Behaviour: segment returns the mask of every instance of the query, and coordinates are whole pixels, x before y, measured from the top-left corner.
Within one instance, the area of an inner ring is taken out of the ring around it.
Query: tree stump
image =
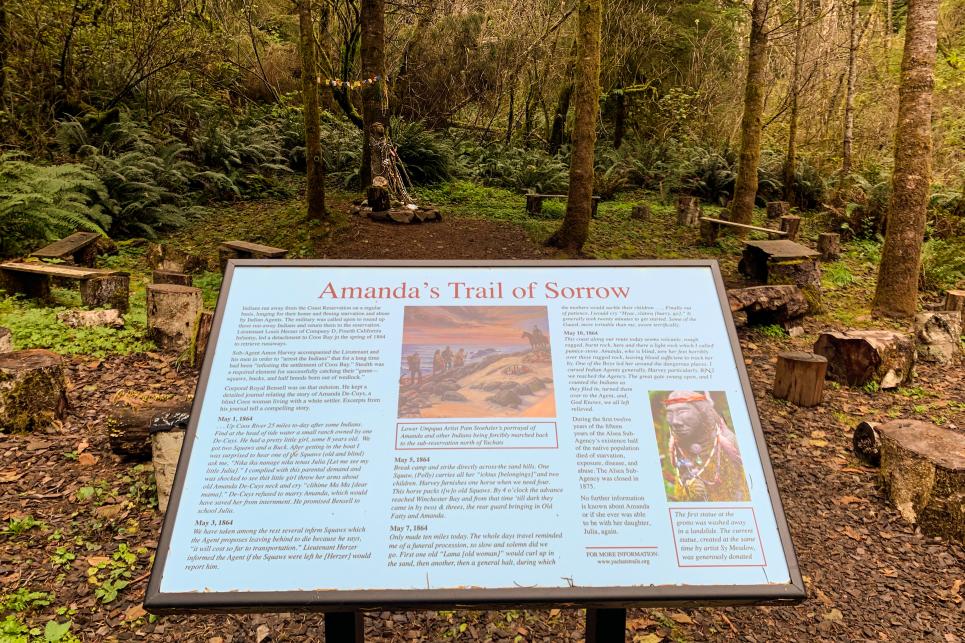
[[[526,193],[526,212],[530,215],[540,215],[542,212],[542,207],[544,196],[540,194]]]
[[[367,193],[368,205],[372,211],[377,212],[389,211],[391,208],[391,201],[388,189],[383,185],[379,185],[373,184],[367,188]],[[376,180],[380,179],[384,182],[385,180],[378,176]]]
[[[202,291],[198,288],[168,284],[152,284],[147,286],[147,325],[148,335],[160,348],[180,353],[193,348],[196,337],[198,320],[202,310]]]
[[[918,525],[923,533],[965,543],[965,435],[920,421],[900,419],[883,424],[878,429],[881,439],[881,478],[888,496],[906,521]]]
[[[171,271],[161,270],[154,270],[152,274],[152,282],[155,284],[172,284],[186,286],[193,286],[193,277],[189,274]]]
[[[697,227],[701,213],[700,202],[697,197],[689,196],[679,196],[677,200],[677,224],[681,226]]]
[[[0,431],[13,432],[23,432],[46,428],[56,421],[63,418],[67,407],[65,368],[61,357],[50,351],[38,349],[0,353]]]
[[[173,413],[190,414],[191,403],[182,399],[161,400],[135,395],[122,395],[112,405],[105,420],[109,444],[112,452],[127,459],[142,461],[150,459],[152,449],[150,429],[155,417]]]
[[[83,305],[90,307],[105,307],[118,310],[123,313],[129,310],[129,298],[130,278],[128,273],[117,273],[108,275],[89,278],[80,282],[80,292]]]
[[[766,203],[766,215],[768,219],[778,219],[790,213],[790,203],[785,201],[772,201]]]
[[[880,456],[881,442],[880,435],[877,429],[877,424],[865,421],[861,421],[854,430],[852,438],[852,444],[854,453],[862,460],[875,466],[880,465]]]
[[[818,238],[817,249],[820,253],[822,261],[829,262],[837,261],[840,257],[840,235],[836,233],[820,233]]]
[[[798,406],[807,407],[816,406],[822,402],[824,380],[827,368],[827,359],[813,353],[795,351],[779,353],[772,393],[775,398],[784,399]]]
[[[965,325],[965,290],[948,290],[946,294],[944,305],[944,311],[958,311]]]
[[[862,386],[871,382],[881,389],[894,388],[911,380],[915,357],[914,343],[910,336],[897,332],[881,330],[866,331],[851,330],[843,332],[831,331],[821,333],[812,350],[828,359],[828,378],[850,386]]]
[[[214,312],[210,311],[202,311],[199,317],[197,327],[197,332],[194,346],[193,361],[194,366],[199,367],[203,362],[207,349],[214,318]]]
[[[800,216],[790,215],[785,215],[780,217],[780,230],[787,233],[784,239],[792,241],[796,240],[798,236],[801,220]]]
[[[720,230],[720,226],[716,223],[712,221],[700,220],[699,225],[699,231],[701,243],[708,246],[716,244]]]
[[[649,220],[651,212],[649,206],[646,204],[639,204],[634,206],[633,206],[630,217],[632,220],[645,221]]]
[[[956,311],[933,311],[916,314],[914,326],[919,357],[924,361],[943,363],[948,363],[954,360],[961,350],[962,316]]]
[[[8,328],[0,327],[0,354],[10,352],[13,350],[12,337],[12,333]]]
[[[808,303],[809,312],[818,312],[821,308],[822,295],[820,270],[817,259],[819,253],[809,248],[789,240],[768,240],[766,241],[747,241],[738,265],[738,271],[754,282],[765,284],[790,284],[798,286],[802,291]]]
[[[149,265],[152,269],[183,273],[191,273],[200,271],[207,267],[207,261],[200,256],[191,254],[171,246],[151,243],[148,247],[146,258]]]
[[[762,325],[779,324],[785,327],[795,326],[808,310],[808,303],[801,289],[793,285],[768,285],[736,289],[730,289],[726,292],[732,313],[742,312],[746,314],[746,324],[751,325]]]
[[[155,416],[150,423],[150,439],[151,449],[158,494],[158,508],[161,513],[165,513],[169,502],[171,492],[188,422],[190,418],[189,412],[173,412]]]

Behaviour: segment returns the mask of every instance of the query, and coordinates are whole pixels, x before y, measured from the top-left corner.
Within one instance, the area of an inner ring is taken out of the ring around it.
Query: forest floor
[[[916,418],[965,431],[965,373],[961,360],[950,367],[919,363],[913,384],[890,392],[828,386],[824,404],[807,410],[773,399],[769,393],[778,351],[810,348],[822,329],[882,326],[867,311],[877,258],[875,244],[851,243],[842,261],[824,266],[825,312],[805,320],[805,335],[792,339],[775,326],[740,330],[740,341],[809,598],[801,606],[629,610],[628,640],[644,643],[667,641],[917,641],[962,642],[965,630],[965,552],[961,545],[924,536],[901,520],[879,489],[877,471],[857,461],[850,450],[851,430],[858,421]],[[58,624],[71,620],[69,635],[84,641],[138,640],[224,643],[322,640],[322,618],[317,614],[150,616],[140,606],[161,524],[150,464],[122,461],[108,449],[104,420],[113,397],[128,390],[191,396],[198,374],[143,341],[143,288],[150,277],[141,243],[127,243],[107,264],[132,271],[132,307],[126,331],[70,331],[55,321],[56,309],[0,297],[0,325],[12,328],[17,348],[44,346],[69,355],[71,406],[65,422],[42,433],[0,436],[0,630],[0,641],[27,640],[16,637],[55,638]],[[225,208],[167,240],[213,258],[219,240],[241,238],[292,248],[294,256],[373,258],[537,258],[550,256],[538,243],[557,223],[554,209],[537,221],[525,219],[522,198],[490,193],[483,189],[456,183],[425,194],[443,206],[444,223],[394,227],[350,216],[320,244],[292,202],[253,202]],[[583,639],[584,617],[580,610],[546,610],[377,612],[366,614],[366,641],[577,641]],[[728,237],[716,248],[700,248],[695,232],[673,226],[672,207],[653,204],[649,222],[628,219],[635,197],[601,205],[586,251],[595,258],[706,257],[719,259],[726,279],[735,285],[739,242]],[[220,284],[220,274],[206,271],[197,280],[212,306]],[[57,290],[60,306],[77,306],[77,295]],[[347,195],[334,194],[334,209],[348,211]],[[817,225],[805,225],[805,236],[817,234]]]

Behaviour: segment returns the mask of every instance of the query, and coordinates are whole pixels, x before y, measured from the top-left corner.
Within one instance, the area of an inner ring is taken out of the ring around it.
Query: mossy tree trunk
[[[307,211],[308,219],[323,219],[327,217],[325,205],[324,172],[320,134],[320,117],[317,54],[315,46],[314,25],[312,15],[311,0],[296,0],[299,22],[300,39],[299,43],[302,65],[301,72],[306,155],[306,189]]]
[[[747,71],[745,86],[744,109],[741,124],[741,145],[738,172],[731,212],[730,221],[747,224],[751,223],[758,184],[758,170],[760,155],[768,42],[768,34],[766,27],[769,4],[769,0],[753,0]]]
[[[907,318],[916,313],[921,256],[931,175],[931,130],[932,98],[937,42],[937,27],[939,0],[910,0],[907,11],[905,46],[902,60],[898,120],[895,141],[895,159],[885,241],[882,254],[873,306],[874,312],[890,317]]]
[[[372,176],[370,138],[370,129],[375,122],[385,124],[385,99],[387,88],[385,80],[385,9],[384,0],[361,0],[361,67],[363,79],[379,76],[378,82],[365,87],[362,91],[363,123],[362,158],[359,177],[360,186],[363,191],[371,184]]]
[[[801,89],[801,81],[802,51],[804,44],[804,18],[805,4],[804,0],[797,0],[795,20],[795,31],[794,54],[789,92],[789,114],[788,137],[786,157],[783,169],[784,184],[783,189],[784,198],[787,202],[796,203],[796,143],[799,108],[799,97]]]
[[[573,132],[568,196],[566,213],[561,226],[546,243],[575,254],[580,252],[588,236],[591,215],[594,179],[594,153],[596,138],[596,127],[599,114],[600,80],[600,51],[602,16],[602,0],[580,0],[578,32],[578,57],[575,72],[575,116]]]

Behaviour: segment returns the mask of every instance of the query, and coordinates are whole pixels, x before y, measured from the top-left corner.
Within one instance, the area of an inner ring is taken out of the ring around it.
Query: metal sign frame
[[[800,603],[807,595],[781,502],[749,380],[717,261],[713,260],[496,261],[330,260],[229,260],[218,300],[212,330],[195,394],[191,415],[144,602],[146,610],[158,614],[316,611],[321,612],[345,612],[361,610],[547,608],[558,607],[598,609],[634,607],[787,604]],[[711,269],[737,371],[789,574],[788,584],[742,585],[669,585],[559,588],[529,587],[472,589],[276,591],[194,592],[161,593],[160,585],[186,476],[214,357],[218,347],[226,303],[235,270],[246,267],[433,268],[573,268],[592,269],[598,267],[698,267]]]

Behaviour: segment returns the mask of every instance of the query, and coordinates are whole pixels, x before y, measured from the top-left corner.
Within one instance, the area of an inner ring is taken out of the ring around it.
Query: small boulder
[[[521,405],[522,401],[521,397],[513,390],[504,389],[486,399],[500,406],[517,408]]]
[[[468,401],[468,398],[464,395],[454,390],[450,390],[445,392],[441,396],[443,400],[448,401],[463,402]]]
[[[962,333],[962,315],[956,311],[934,311],[919,313],[915,319],[915,331],[919,357],[924,361],[947,363],[953,361],[960,351],[960,337]]]

